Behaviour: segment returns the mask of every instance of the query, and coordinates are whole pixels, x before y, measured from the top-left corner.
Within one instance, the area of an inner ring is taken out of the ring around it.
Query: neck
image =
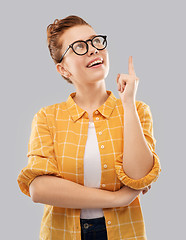
[[[73,99],[76,103],[79,106],[83,109],[86,110],[93,111],[101,106],[105,102],[108,97],[109,96],[104,87],[101,88],[91,87],[91,90],[90,88],[88,89],[85,88],[80,90],[78,89],[77,88],[76,94],[73,98]]]

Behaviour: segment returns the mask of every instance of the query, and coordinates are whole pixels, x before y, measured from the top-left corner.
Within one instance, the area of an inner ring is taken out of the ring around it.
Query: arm
[[[128,188],[129,187],[124,187],[119,190],[115,192],[94,188],[86,187],[68,180],[54,176],[49,176],[45,175],[41,176],[35,178],[31,183],[29,188],[31,197],[33,201],[37,203],[41,203],[51,205],[58,207],[69,208],[109,208],[125,206],[129,205],[137,196],[141,191]]]
[[[137,109],[137,113],[135,109],[129,109],[129,105],[124,107],[124,142],[124,148],[123,152],[116,157],[115,162],[115,167],[118,178],[124,185],[129,187],[133,189],[139,190],[147,187],[151,184],[157,180],[161,171],[161,167],[158,155],[155,152],[155,148],[156,140],[153,134],[153,121],[151,112],[149,106],[143,102],[139,101],[136,107]],[[134,125],[139,131],[136,130],[137,135],[134,135],[133,127],[131,127],[133,122],[137,123],[140,119],[140,123],[138,122],[137,127]],[[148,159],[148,154],[149,148],[153,158],[153,165],[151,169],[151,161],[150,154]],[[149,146],[146,153],[146,143]],[[144,136],[140,132],[141,126]],[[129,150],[132,149],[132,151]],[[146,167],[149,166],[149,168]]]
[[[124,140],[125,138],[124,145],[123,165],[123,169],[128,176],[133,179],[138,179],[142,178],[148,174],[152,168],[154,163],[153,162],[153,156],[147,144],[143,131],[135,104],[126,104],[122,107],[124,107]]]

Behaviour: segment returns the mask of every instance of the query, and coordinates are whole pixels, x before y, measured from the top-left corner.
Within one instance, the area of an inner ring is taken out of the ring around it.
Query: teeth
[[[97,60],[88,65],[88,67],[90,67],[95,64],[98,63],[102,63],[102,60]]]

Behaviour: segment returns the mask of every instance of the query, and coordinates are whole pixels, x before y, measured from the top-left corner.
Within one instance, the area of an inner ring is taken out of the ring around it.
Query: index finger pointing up
[[[135,72],[133,62],[132,56],[129,57],[128,66],[128,71],[129,75],[135,75]]]

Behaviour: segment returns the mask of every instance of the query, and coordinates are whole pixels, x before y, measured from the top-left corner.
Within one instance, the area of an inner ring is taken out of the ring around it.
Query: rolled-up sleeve
[[[141,124],[143,131],[147,144],[153,155],[154,163],[152,168],[148,174],[142,178],[140,179],[133,179],[128,176],[127,175],[124,171],[123,166],[123,153],[118,155],[115,160],[115,168],[118,179],[125,185],[129,187],[137,190],[142,189],[150,185],[157,180],[161,171],[161,167],[158,155],[155,152],[156,139],[154,138],[153,127],[153,123],[152,114],[149,106],[143,102],[139,100],[139,104],[137,107],[138,114]]]
[[[46,114],[44,108],[42,108],[38,111],[39,112],[35,114],[32,122],[31,133],[28,145],[28,151],[27,155],[28,159],[28,163],[26,167],[22,169],[19,175],[18,176],[17,180],[19,187],[23,193],[30,197],[29,186],[32,181],[38,176],[45,175],[49,175],[60,176],[55,156],[52,137],[49,130]]]

